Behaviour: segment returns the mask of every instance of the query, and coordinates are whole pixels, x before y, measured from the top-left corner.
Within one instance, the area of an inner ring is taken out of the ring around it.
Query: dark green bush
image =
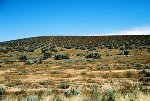
[[[69,97],[74,96],[79,94],[79,91],[76,89],[71,88],[71,90],[65,91],[64,94],[65,97]]]
[[[27,96],[27,97],[22,99],[21,101],[40,101],[40,100],[37,95],[31,95]]]
[[[40,57],[33,57],[28,59],[24,62],[29,65],[36,63],[37,64],[41,64],[42,62],[42,58]]]
[[[147,51],[150,52],[150,47],[149,48],[148,46]]]
[[[133,76],[131,72],[127,72],[127,74],[126,72],[127,78],[131,78]]]
[[[117,55],[129,55],[129,51],[126,49],[122,49],[124,50],[119,50],[119,54]]]
[[[59,88],[64,89],[65,89],[69,88],[69,84],[66,82],[62,82],[59,86]]]
[[[0,52],[7,53],[8,52],[7,48],[0,48]]]
[[[92,52],[94,53],[89,53],[84,57],[89,58],[100,59],[101,58],[101,54],[97,52]]]
[[[144,67],[142,68],[146,69],[150,69],[150,65],[144,65]]]
[[[63,100],[59,97],[59,96],[55,96],[53,99],[53,101],[65,101]]]
[[[87,49],[91,51],[96,50],[96,49],[93,45],[89,45],[88,44]]]
[[[24,54],[23,54],[19,57],[19,61],[20,60],[24,62],[28,59],[26,55]]]
[[[33,46],[31,48],[30,46],[27,50],[27,52],[35,52],[33,51],[37,48]]]
[[[69,59],[69,54],[62,54],[58,53],[53,57],[57,60],[68,59]]]
[[[16,51],[20,52],[24,52],[25,50],[26,49],[22,46],[17,46],[15,47]]]
[[[43,59],[46,59],[51,57],[52,53],[51,53],[47,51],[46,50],[43,54]]]
[[[6,91],[6,87],[2,84],[0,84],[0,95],[4,94]]]
[[[65,43],[64,48],[69,49],[73,48],[74,47],[70,44],[66,44]]]
[[[103,67],[100,63],[97,67],[98,70],[102,70],[103,68]]]
[[[42,53],[47,52],[45,51],[49,51],[49,49],[45,47],[42,47],[41,49]]]
[[[114,89],[109,89],[111,90],[107,90],[103,93],[102,100],[103,101],[115,101],[115,93],[116,93]]]

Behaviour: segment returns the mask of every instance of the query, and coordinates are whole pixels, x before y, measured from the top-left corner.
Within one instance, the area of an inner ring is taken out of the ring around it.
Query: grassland
[[[7,101],[150,101],[150,36],[119,36],[87,37],[63,37],[39,37],[17,40],[5,42],[0,43],[0,96],[0,100]],[[1,92],[4,88],[4,92]]]

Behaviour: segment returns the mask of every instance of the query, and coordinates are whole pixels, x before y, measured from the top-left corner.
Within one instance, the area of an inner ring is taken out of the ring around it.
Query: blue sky
[[[149,34],[150,30],[150,0],[0,0],[0,41],[4,41],[22,38],[33,37],[33,36],[66,35],[111,35],[115,33],[118,34],[139,34],[139,32],[142,34]]]

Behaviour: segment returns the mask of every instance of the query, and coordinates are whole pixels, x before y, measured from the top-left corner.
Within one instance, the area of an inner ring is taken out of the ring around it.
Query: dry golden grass
[[[25,92],[30,94],[31,93],[35,94],[38,93],[42,93],[42,99],[41,101],[53,101],[55,94],[59,94],[60,97],[66,101],[86,101],[83,99],[87,99],[87,95],[93,96],[91,92],[86,89],[88,91],[83,91],[83,88],[85,85],[96,84],[103,88],[102,89],[98,89],[98,91],[94,92],[94,94],[99,93],[97,94],[101,94],[101,90],[104,91],[107,89],[113,89],[111,88],[119,89],[119,88],[121,84],[120,82],[125,81],[130,83],[134,83],[138,81],[139,77],[141,76],[139,73],[140,69],[136,69],[135,65],[129,64],[129,62],[131,63],[150,64],[150,54],[146,52],[146,50],[141,51],[141,52],[134,50],[130,50],[131,54],[132,55],[126,56],[117,55],[118,51],[118,49],[98,49],[95,51],[99,51],[102,55],[100,60],[92,59],[87,59],[83,56],[87,53],[87,50],[74,49],[64,49],[64,51],[61,51],[61,47],[58,47],[59,52],[64,53],[69,53],[70,55],[70,59],[68,60],[56,60],[52,57],[45,60],[44,60],[42,64],[38,64],[26,65],[22,62],[7,63],[2,63],[3,67],[0,68],[0,83],[1,83],[7,86],[7,93],[8,97],[6,97],[7,101],[16,101],[14,100],[19,98],[18,97],[16,97]],[[59,86],[61,82],[68,82],[70,86],[71,87],[76,88],[81,92],[79,95],[67,98],[62,94],[67,90],[60,89],[58,86]],[[127,93],[124,98],[121,94],[117,93],[115,101],[132,101],[129,99],[131,99],[129,95]],[[145,94],[141,92],[140,93],[137,97],[138,101],[150,101],[150,96]],[[40,49],[38,49],[34,51],[36,52],[29,52],[25,54],[30,57],[36,57],[40,55],[41,53]],[[21,53],[15,52],[11,52],[6,54],[16,54],[16,56],[14,57],[0,57],[0,60],[7,59],[17,59]],[[97,67],[100,64],[105,67],[105,66],[109,66],[109,69],[105,70],[106,69],[98,70]],[[45,92],[48,92],[49,88],[53,95],[43,96]],[[83,54],[80,56],[76,56],[77,53]],[[53,62],[54,63],[49,63],[49,62]],[[109,56],[105,55],[109,54]]]

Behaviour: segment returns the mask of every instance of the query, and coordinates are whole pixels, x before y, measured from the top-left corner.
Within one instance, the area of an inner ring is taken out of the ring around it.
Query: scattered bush
[[[47,59],[47,58],[51,57],[52,53],[48,52],[49,51],[45,51],[43,54],[43,59]]]
[[[24,62],[29,65],[36,63],[37,64],[41,64],[42,62],[42,58],[38,57],[33,57],[28,59]]]
[[[131,78],[133,76],[131,72],[128,71],[126,74],[127,78]]]
[[[76,89],[71,88],[71,90],[65,91],[64,94],[65,97],[69,97],[74,96],[79,94],[79,91]]]
[[[19,61],[20,60],[24,62],[28,59],[26,55],[24,54],[23,54],[19,57]]]
[[[119,50],[119,54],[117,55],[129,55],[129,51],[126,49],[121,50],[123,49]]]
[[[89,53],[84,57],[89,58],[100,59],[101,58],[101,54],[97,52],[92,52],[94,53]]]
[[[68,59],[69,59],[69,54],[62,54],[58,53],[53,57],[57,60]]]
[[[150,65],[144,65],[144,67],[142,68],[146,69],[150,69]]]
[[[8,52],[7,48],[0,48],[0,52],[7,53]]]
[[[148,46],[147,51],[150,52],[150,47],[149,48]]]
[[[42,53],[47,52],[45,51],[49,51],[49,49],[45,47],[41,48]]]
[[[150,77],[150,70],[146,70],[144,69],[140,71],[139,74],[141,74],[145,77]]]
[[[64,48],[69,49],[73,48],[74,47],[70,44],[66,44],[65,43]]]
[[[119,50],[119,54],[117,55],[129,55],[129,51],[126,49],[122,49],[124,50]]]
[[[103,101],[115,101],[115,93],[116,93],[114,89],[110,89],[108,90],[107,90],[103,93],[102,100]]]
[[[15,47],[16,51],[20,52],[24,52],[25,50],[26,49],[22,46],[17,46]]]
[[[50,48],[50,51],[57,52],[59,51],[55,48]]]
[[[69,88],[69,84],[66,82],[62,82],[59,86],[59,88],[64,89],[65,89]]]
[[[28,48],[27,51],[28,52],[35,52],[33,51],[37,48],[34,46],[32,46]]]
[[[54,84],[53,80],[42,80],[38,82],[40,83],[38,84],[43,85],[53,85]]]
[[[142,67],[143,65],[139,63],[135,64],[136,67]]]
[[[86,47],[84,46],[80,46],[80,48],[78,49],[85,50],[86,50]]]
[[[19,76],[20,75],[24,75],[28,74],[29,71],[24,69],[25,70],[22,70],[18,71]]]
[[[100,63],[97,67],[98,70],[102,70],[103,68],[103,67]]]
[[[59,96],[55,96],[53,99],[53,101],[63,101]]]
[[[108,64],[104,66],[103,67],[100,63],[97,67],[97,70],[110,70],[110,66]]]
[[[4,94],[5,92],[6,94],[6,87],[2,84],[0,84],[0,95]]]
[[[31,95],[29,96],[28,96],[21,101],[40,101],[40,100],[37,95]]]
[[[87,49],[91,51],[96,50],[96,49],[93,45],[89,45],[88,47],[87,45]]]

